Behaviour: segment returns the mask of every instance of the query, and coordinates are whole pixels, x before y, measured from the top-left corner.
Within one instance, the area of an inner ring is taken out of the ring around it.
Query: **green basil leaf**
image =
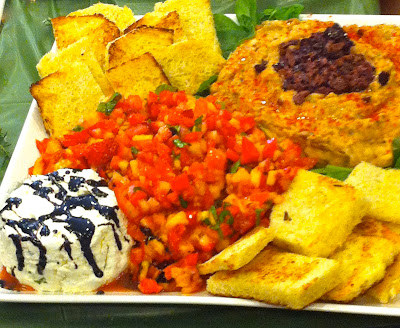
[[[180,204],[181,206],[186,209],[188,206],[188,202],[184,200],[182,196],[180,195],[179,194],[179,198]]]
[[[139,150],[135,147],[132,146],[131,148],[131,152],[133,155],[137,155],[139,152]]]
[[[218,75],[212,75],[210,78],[203,82],[201,84],[197,92],[196,93],[197,96],[205,97],[205,96],[209,95],[210,92],[209,89],[212,84],[217,81]]]
[[[392,146],[393,162],[393,167],[396,168],[400,168],[400,137],[396,138],[394,138],[392,142]]]
[[[195,132],[199,132],[201,131],[201,127],[203,122],[203,115],[202,115],[196,119],[194,123],[194,127],[193,128]]]
[[[256,226],[259,226],[261,222],[261,215],[264,210],[265,209],[257,209],[255,210],[256,214]]]
[[[266,9],[258,15],[258,23],[260,23],[267,20],[286,20],[294,18],[299,18],[299,16],[302,12],[304,10],[304,6],[300,4],[292,4],[294,5],[284,7],[270,8]]]
[[[250,27],[254,28],[257,24],[257,1],[255,0],[237,0],[235,6],[235,13],[239,24],[245,27]]]
[[[155,93],[158,95],[163,91],[167,90],[173,92],[179,91],[177,90],[179,89],[171,85],[165,84],[161,84],[163,85],[160,85],[156,88]]]
[[[343,181],[346,179],[353,169],[351,168],[335,166],[331,165],[327,165],[326,167],[322,168],[313,169],[310,171],[324,175]]]
[[[80,132],[84,130],[84,127],[80,126],[82,125],[78,125],[76,126],[71,130],[75,132]]]
[[[231,166],[230,173],[233,174],[237,172],[241,164],[239,159],[237,162],[236,162]]]
[[[184,142],[179,139],[174,139],[176,140],[173,140],[174,145],[179,148],[183,148],[188,145],[191,145],[188,143]]]
[[[122,97],[121,93],[115,92],[107,102],[101,102],[98,106],[97,111],[105,114],[108,116],[111,114],[118,102]]]
[[[251,33],[243,27],[236,24],[234,21],[222,14],[214,14],[214,20],[215,26],[217,33],[218,39],[220,40],[220,44],[222,52],[224,58],[228,58],[231,52],[235,50],[237,46],[241,44],[245,40],[253,36],[254,32]]]

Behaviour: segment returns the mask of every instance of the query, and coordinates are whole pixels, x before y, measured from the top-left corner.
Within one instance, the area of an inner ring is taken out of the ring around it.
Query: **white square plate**
[[[203,292],[188,296],[177,293],[164,293],[157,295],[144,295],[138,292],[126,293],[107,293],[102,295],[90,294],[70,295],[25,293],[15,292],[0,288],[0,301],[9,302],[52,303],[120,303],[175,304],[221,305],[230,306],[263,307],[276,307],[263,303],[244,299],[212,296],[206,292]],[[33,101],[28,114],[17,144],[0,187],[0,204],[4,202],[9,192],[18,186],[21,181],[27,177],[28,168],[32,166],[39,155],[36,145],[35,140],[41,140],[47,136],[38,109],[36,101]],[[400,316],[400,296],[391,303],[384,305],[375,302],[365,297],[361,297],[351,304],[314,303],[304,310],[331,312]],[[392,24],[400,25],[400,16],[344,15],[302,15],[302,19],[332,20],[342,25],[355,24],[361,25]]]

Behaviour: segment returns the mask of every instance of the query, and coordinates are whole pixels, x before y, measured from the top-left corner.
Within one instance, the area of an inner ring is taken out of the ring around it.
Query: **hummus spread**
[[[399,76],[400,64],[395,60],[397,49],[400,45],[400,27],[382,25],[371,27],[350,26],[342,28],[332,22],[288,20],[290,21],[268,21],[258,27],[254,38],[246,41],[233,52],[219,75],[217,82],[212,85],[211,92],[228,108],[248,114],[253,115],[269,136],[279,139],[289,138],[301,144],[307,156],[319,158],[321,164],[328,164],[353,167],[363,160],[378,166],[388,166],[392,164],[392,140],[400,134]]]

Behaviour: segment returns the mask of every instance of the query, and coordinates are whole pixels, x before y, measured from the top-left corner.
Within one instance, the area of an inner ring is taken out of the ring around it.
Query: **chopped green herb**
[[[43,277],[37,280],[34,281],[38,284],[41,284],[46,282],[46,279]]]
[[[233,174],[237,172],[239,168],[241,163],[240,164],[240,160],[239,160],[236,162],[231,166],[230,173]]]
[[[133,193],[134,192],[141,190],[142,190],[142,188],[137,186],[136,185],[133,189]]]
[[[393,167],[396,168],[400,168],[400,137],[396,138],[394,138],[392,142],[392,146],[393,162]]]
[[[261,222],[261,215],[264,210],[265,209],[257,209],[255,210],[256,214],[256,226],[259,226]]]
[[[1,129],[0,132],[0,170],[1,174],[3,174],[6,168],[10,158],[10,154],[9,149],[10,145],[11,144],[6,141],[6,133],[1,133]]]
[[[135,147],[132,146],[131,148],[131,152],[133,155],[137,155],[139,152],[139,150]]]
[[[218,217],[215,206],[213,204],[210,209],[210,213],[213,215],[214,219],[218,222]]]
[[[163,91],[167,90],[173,92],[175,92],[179,90],[175,87],[171,85],[165,84],[161,84],[163,85],[160,85],[156,88],[155,93],[158,95]]]
[[[45,19],[42,21],[42,25],[43,24],[47,26],[48,25],[52,25],[51,20],[51,18],[49,17]]]
[[[186,209],[188,206],[188,202],[184,200],[182,196],[180,194],[179,196],[179,200],[182,207]]]
[[[179,153],[180,154],[176,154],[173,150],[172,152],[172,156],[173,160],[180,160],[181,154]]]
[[[197,92],[196,93],[197,96],[204,97],[208,96],[210,93],[210,87],[213,83],[217,81],[218,77],[217,75],[213,75],[208,79],[206,81],[202,82]]]
[[[98,106],[97,111],[105,114],[108,116],[111,114],[119,100],[123,97],[122,96],[120,93],[115,92],[107,102],[101,102]]]
[[[175,135],[179,135],[179,134],[181,130],[181,126],[177,125],[174,126],[168,125],[169,130],[170,128],[171,133],[173,133]]]
[[[322,168],[313,169],[310,171],[324,175],[343,181],[346,179],[353,169],[351,168],[335,166],[331,165],[327,165],[326,167]]]
[[[173,140],[174,145],[179,148],[185,148],[183,147],[187,146],[191,144],[184,142],[179,139],[174,139],[176,140]]]
[[[194,123],[194,131],[199,132],[201,131],[201,128],[203,120],[203,115],[202,115],[196,119]]]
[[[80,126],[82,125],[79,125],[75,126],[72,130],[75,132],[80,132],[84,130],[84,127]]]

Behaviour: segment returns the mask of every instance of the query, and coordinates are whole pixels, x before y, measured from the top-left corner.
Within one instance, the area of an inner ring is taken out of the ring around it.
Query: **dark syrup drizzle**
[[[47,175],[50,180],[59,190],[54,196],[63,202],[59,205],[53,203],[54,209],[52,213],[41,216],[37,219],[8,220],[5,224],[13,228],[17,233],[9,235],[13,242],[16,248],[16,255],[18,263],[18,270],[22,271],[24,267],[24,260],[23,251],[21,243],[26,241],[30,242],[39,249],[39,260],[37,266],[38,273],[42,274],[47,262],[46,253],[46,249],[37,237],[38,232],[43,236],[48,236],[50,232],[49,228],[43,222],[50,219],[54,222],[62,222],[66,223],[65,229],[76,235],[80,243],[82,252],[88,263],[91,266],[96,277],[102,277],[103,273],[95,261],[90,244],[95,231],[95,226],[90,220],[80,217],[76,217],[71,214],[71,210],[81,206],[86,210],[96,210],[105,218],[114,222],[106,224],[112,227],[116,244],[120,251],[122,247],[121,241],[115,229],[114,223],[119,228],[119,222],[117,214],[118,206],[111,207],[100,205],[96,196],[100,198],[108,196],[108,194],[97,188],[108,185],[105,181],[86,180],[81,177],[71,176],[68,185],[68,189],[72,192],[77,192],[82,184],[86,184],[92,187],[94,195],[85,195],[72,197],[66,195],[69,193],[58,183],[65,180],[57,171]],[[49,200],[49,194],[55,191],[49,187],[42,187],[43,182],[38,180],[26,185],[28,185],[35,190],[34,194]],[[15,206],[17,208],[23,201],[19,198],[9,198],[0,213],[11,209]],[[65,240],[60,249],[64,248],[71,260],[73,260],[71,252],[71,243],[65,235],[61,235]],[[27,235],[22,236],[18,232],[16,226]],[[65,174],[71,174],[71,170],[67,170]],[[79,172],[78,170],[72,170],[73,174]],[[60,217],[67,217],[61,220]]]

